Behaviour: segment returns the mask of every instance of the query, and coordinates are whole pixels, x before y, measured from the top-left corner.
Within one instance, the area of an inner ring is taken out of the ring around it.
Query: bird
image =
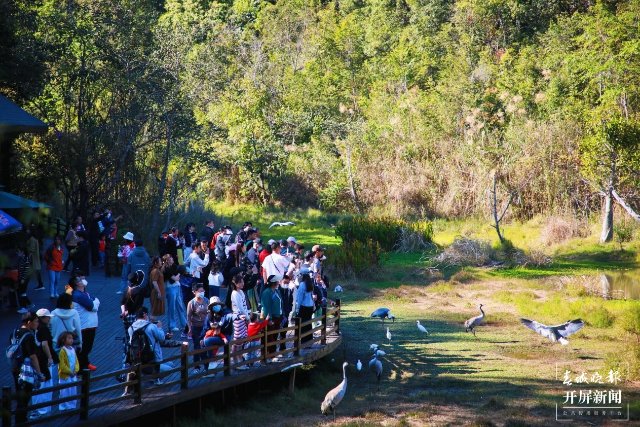
[[[392,337],[389,329],[389,328],[387,326],[386,337],[390,342]]]
[[[379,346],[376,344],[370,344],[370,350],[374,351],[375,352],[378,348]]]
[[[422,325],[421,325],[419,320],[417,320],[417,327],[420,331],[424,333],[429,334],[428,330]]]
[[[360,371],[362,370],[362,362],[358,358],[356,365],[357,370]]]
[[[465,321],[464,325],[466,329],[466,333],[467,332],[471,331],[472,332],[474,336],[476,336],[474,328],[480,324],[484,318],[485,314],[483,310],[482,311],[483,304],[480,304],[479,307],[478,307],[481,313],[480,315],[473,317]]]
[[[376,317],[381,318],[383,323],[385,318],[389,318],[390,319],[394,322],[396,317],[392,315],[389,308],[381,307],[372,312],[370,317]]]
[[[374,369],[376,374],[377,380],[378,390],[379,392],[379,386],[383,369],[382,363],[379,359],[380,355],[379,352],[376,352],[373,359],[369,362],[369,369]]]
[[[336,285],[334,289],[334,292],[339,293],[339,292],[343,292],[343,289],[341,285]]]
[[[270,229],[275,226],[294,226],[295,224],[295,223],[291,221],[287,221],[285,222],[273,222],[268,228]]]
[[[584,326],[584,322],[580,319],[570,320],[563,324],[552,326],[548,326],[533,320],[522,318],[520,320],[523,325],[554,342],[559,342],[563,345],[567,345],[570,343],[566,338],[570,335],[578,331]]]
[[[387,353],[382,350],[377,349],[376,352],[375,350],[373,356],[375,357],[376,355],[380,357],[387,355],[385,354]]]
[[[347,387],[346,367],[348,366],[348,362],[345,361],[343,364],[343,381],[334,388],[327,393],[324,400],[321,405],[321,411],[323,415],[327,415],[329,411],[333,411],[334,419],[335,421],[335,410],[336,406],[340,403],[346,393]]]

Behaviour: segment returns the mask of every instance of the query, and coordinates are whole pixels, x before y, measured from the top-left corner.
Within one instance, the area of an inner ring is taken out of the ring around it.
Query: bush
[[[428,221],[421,221],[410,223],[404,220],[388,217],[380,217],[376,218],[361,216],[343,218],[337,225],[335,231],[337,236],[341,238],[344,244],[352,244],[355,242],[364,242],[373,241],[380,245],[381,249],[385,251],[391,251],[397,246],[403,234],[403,228],[405,235],[410,234],[414,240],[425,242],[431,242],[433,234],[433,230],[432,223]]]
[[[548,246],[565,241],[571,238],[585,235],[584,228],[578,219],[554,216],[548,219],[541,233],[541,239],[542,243]]]
[[[369,276],[376,270],[380,263],[382,252],[381,246],[376,242],[370,240],[365,242],[355,241],[348,243],[344,242],[338,247],[331,247],[327,248],[326,270],[330,277],[346,278],[356,276]]]
[[[488,241],[472,239],[464,237],[457,237],[452,244],[448,247],[440,254],[434,258],[435,261],[449,266],[463,266],[467,265],[478,266],[483,266],[493,259],[494,255],[494,251]]]
[[[622,329],[629,333],[636,335],[637,338],[640,339],[640,303],[634,303],[625,309],[619,317],[618,322]]]
[[[633,227],[625,223],[622,223],[614,227],[614,233],[615,239],[619,244],[622,250],[623,243],[627,243],[631,241],[633,236]]]

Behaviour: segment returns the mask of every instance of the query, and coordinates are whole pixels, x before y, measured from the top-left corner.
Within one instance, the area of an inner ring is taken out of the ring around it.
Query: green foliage
[[[406,228],[419,235],[426,241],[432,241],[433,230],[431,222],[425,221],[409,222],[399,219],[387,217],[352,216],[343,218],[337,225],[335,229],[336,234],[346,243],[374,241],[385,251],[389,251],[393,250],[402,234],[402,229]]]
[[[629,305],[622,313],[619,318],[617,322],[622,329],[627,332],[635,335],[640,338],[640,303],[635,302],[635,303]]]
[[[355,240],[357,241],[343,242],[339,247],[329,247],[326,254],[327,258],[326,265],[327,270],[332,277],[346,278],[355,276],[362,277],[372,277],[381,263],[382,249],[378,242],[369,239],[365,241]]]

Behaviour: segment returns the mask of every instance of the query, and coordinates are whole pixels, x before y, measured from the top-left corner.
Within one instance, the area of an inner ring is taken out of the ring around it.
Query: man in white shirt
[[[281,245],[277,242],[272,243],[272,253],[264,259],[262,265],[264,282],[267,283],[267,278],[272,275],[275,276],[275,281],[281,281],[287,272],[290,264],[290,260],[280,254]]]
[[[190,273],[192,277],[196,278],[198,282],[202,282],[201,278],[203,269],[205,267],[209,264],[209,249],[207,248],[203,259],[199,258],[202,251],[201,245],[193,243],[192,247],[192,251],[189,257],[189,265]]]

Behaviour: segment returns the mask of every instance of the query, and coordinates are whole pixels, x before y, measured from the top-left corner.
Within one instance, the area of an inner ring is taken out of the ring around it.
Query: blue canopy
[[[0,191],[0,208],[9,209],[34,208],[50,208],[51,206],[47,204],[38,202],[28,199],[6,192]]]
[[[12,233],[20,231],[22,228],[22,224],[17,220],[4,212],[4,211],[0,210],[0,235]]]

